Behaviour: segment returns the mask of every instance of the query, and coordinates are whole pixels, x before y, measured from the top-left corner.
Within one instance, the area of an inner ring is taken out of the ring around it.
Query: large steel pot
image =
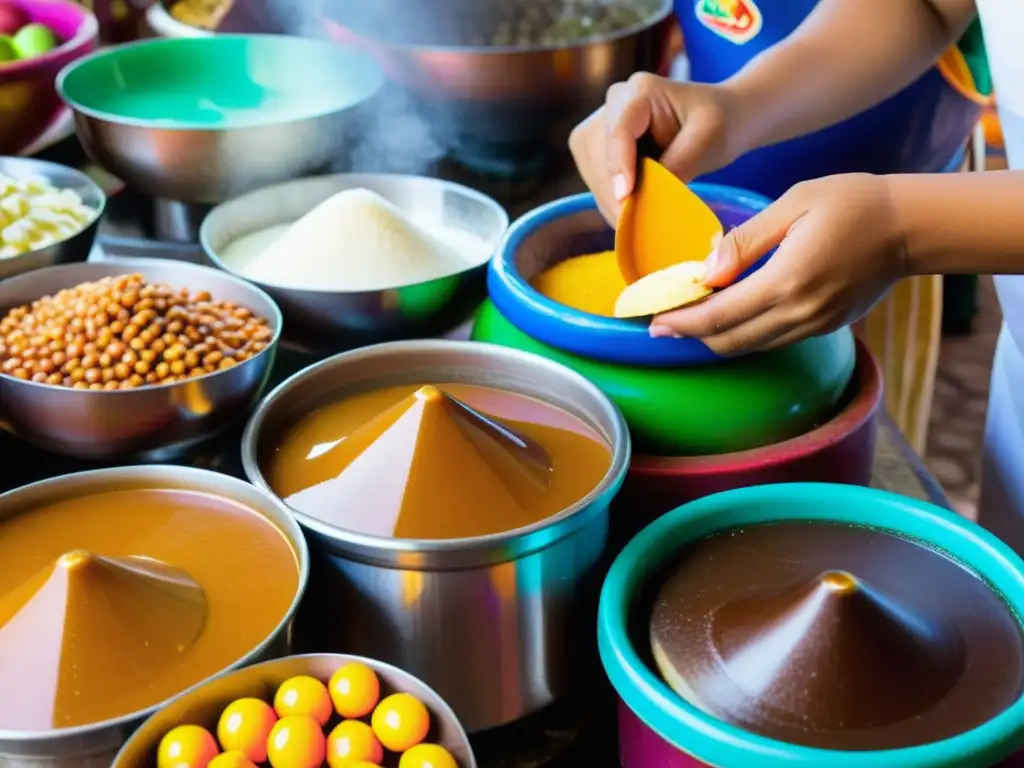
[[[220,473],[179,466],[138,466],[75,473],[32,484],[0,495],[0,518],[11,517],[21,512],[76,495],[128,488],[176,488],[205,492],[235,501],[269,519],[283,532],[296,554],[299,568],[298,587],[293,602],[273,632],[260,644],[225,669],[236,669],[261,661],[286,655],[291,651],[293,618],[303,596],[309,573],[309,554],[302,532],[284,504],[271,495],[244,482]],[[106,721],[83,726],[40,732],[28,732],[0,730],[0,768],[108,768],[123,743],[144,720],[163,706],[165,702],[144,710]],[[237,546],[239,542],[226,542],[224,546]]]
[[[568,693],[594,658],[594,598],[600,582],[599,563],[607,541],[609,504],[621,486],[629,462],[630,440],[623,418],[611,401],[582,376],[544,358],[493,345],[444,341],[415,341],[377,345],[334,356],[295,375],[272,392],[252,417],[243,438],[243,463],[247,477],[260,488],[270,489],[260,466],[290,427],[317,407],[352,393],[384,385],[455,382],[493,386],[539,398],[577,415],[604,436],[613,451],[613,463],[601,483],[584,499],[558,515],[527,528],[471,539],[418,541],[368,536],[335,527],[294,511],[307,534],[314,564],[308,609],[313,632],[324,649],[374,656],[415,674],[448,701],[468,731],[475,732],[508,723],[541,709]],[[452,482],[458,482],[458,467],[452,467]]]

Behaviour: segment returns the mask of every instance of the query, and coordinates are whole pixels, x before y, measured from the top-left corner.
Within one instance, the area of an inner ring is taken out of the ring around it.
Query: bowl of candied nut
[[[168,460],[239,422],[257,402],[269,379],[282,325],[281,314],[272,299],[259,288],[219,270],[177,261],[154,259],[121,259],[47,267],[0,282],[0,424],[21,438],[54,453],[99,461]]]
[[[95,182],[79,171],[54,163],[28,158],[0,157],[0,280],[40,268],[61,264],[86,261],[91,251],[106,201],[105,195]]]

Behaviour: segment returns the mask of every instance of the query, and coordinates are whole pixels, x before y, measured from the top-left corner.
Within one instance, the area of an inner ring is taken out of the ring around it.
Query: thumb
[[[703,282],[711,288],[721,288],[732,284],[749,268],[775,247],[780,244],[793,224],[804,214],[805,210],[793,203],[792,199],[784,196],[747,221],[729,231],[715,250],[706,259],[707,274]]]

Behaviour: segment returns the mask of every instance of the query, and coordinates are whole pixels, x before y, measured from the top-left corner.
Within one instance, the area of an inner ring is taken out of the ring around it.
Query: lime
[[[19,57],[12,38],[5,35],[0,35],[0,64],[17,60]]]
[[[37,57],[45,54],[57,47],[58,43],[55,35],[47,26],[37,23],[33,23],[25,26],[14,36],[13,41],[14,48],[21,58],[25,59]]]

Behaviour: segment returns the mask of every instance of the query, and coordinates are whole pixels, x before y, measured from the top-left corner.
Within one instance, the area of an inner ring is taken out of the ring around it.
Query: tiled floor
[[[1001,318],[993,284],[990,278],[983,278],[979,285],[980,314],[976,319],[974,331],[970,336],[943,339],[926,458],[926,463],[942,484],[955,508],[964,514],[974,518],[979,495],[981,442],[983,437],[991,365]]]

